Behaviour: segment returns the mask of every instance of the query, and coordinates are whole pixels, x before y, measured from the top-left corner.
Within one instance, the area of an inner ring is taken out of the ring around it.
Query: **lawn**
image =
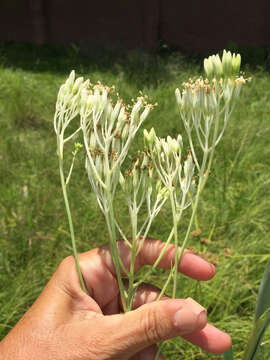
[[[114,85],[126,102],[137,96],[139,90],[148,95],[151,102],[158,103],[145,123],[145,128],[149,129],[154,125],[159,136],[183,134],[185,146],[184,130],[177,111],[174,90],[191,76],[202,75],[201,61],[192,57],[185,57],[177,53],[164,54],[155,56],[136,51],[114,55],[108,51],[95,54],[81,54],[76,46],[68,47],[34,47],[29,45],[1,44],[0,49],[0,332],[1,338],[10,330],[39,294],[61,260],[72,253],[67,220],[61,191],[56,150],[56,141],[52,123],[56,98],[59,87],[72,69],[95,82],[99,80],[109,86]],[[240,100],[231,118],[225,136],[217,148],[211,175],[201,199],[196,223],[193,230],[199,230],[190,237],[189,246],[217,265],[217,276],[208,283],[198,283],[181,276],[178,297],[192,296],[208,309],[208,320],[231,334],[236,360],[240,359],[252,327],[253,314],[259,283],[270,255],[269,231],[270,227],[270,121],[269,63],[260,57],[258,65],[254,54],[251,59],[249,50],[243,57],[245,74],[252,77],[252,81],[245,87]],[[87,181],[83,166],[78,160],[69,189],[78,249],[82,252],[108,242],[103,218]],[[184,360],[222,359],[224,356],[210,355],[178,339],[165,343],[164,352],[169,360]],[[171,228],[171,215],[166,206],[154,223],[150,233],[151,237],[165,240]],[[270,359],[270,330],[265,335],[258,360]],[[152,276],[152,282],[158,286],[163,286],[167,273],[158,269]],[[119,205],[119,215],[125,224],[128,220],[121,192],[116,195]],[[179,236],[183,236],[189,216],[188,211],[179,229]],[[142,131],[140,131],[132,152],[142,144]]]

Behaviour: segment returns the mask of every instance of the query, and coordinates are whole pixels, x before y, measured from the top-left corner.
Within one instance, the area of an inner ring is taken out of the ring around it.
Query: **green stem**
[[[134,293],[134,286],[133,288],[134,280],[134,271],[136,255],[137,235],[137,215],[134,216],[134,212],[133,215],[131,210],[131,215],[132,233],[132,237],[133,239],[131,253],[131,259],[130,268],[129,281],[128,298],[127,302],[128,306],[128,311],[132,311],[132,304]]]
[[[201,180],[202,178],[200,177],[199,183],[194,205],[193,208],[192,215],[190,219],[187,231],[183,242],[181,247],[178,259],[179,263],[181,262],[181,259],[187,244],[188,239],[191,231],[191,227],[192,227],[197,209],[200,195]]]
[[[138,286],[145,281],[148,277],[158,265],[162,258],[165,252],[170,244],[172,238],[174,234],[174,229],[172,229],[169,236],[158,257],[154,264],[152,265],[150,270],[142,277],[142,279],[135,284],[134,283],[134,288]]]
[[[171,189],[170,192],[170,198],[172,211],[173,219],[173,223],[174,241],[175,251],[174,270],[174,274],[173,289],[172,298],[175,298],[176,296],[177,285],[178,265],[179,260],[178,255],[178,224],[176,212],[174,199],[173,196],[173,189]]]
[[[110,244],[110,248],[113,261],[117,277],[120,293],[123,309],[124,312],[127,312],[126,293],[123,282],[121,274],[121,272],[119,260],[119,255],[117,247],[117,243],[114,218],[114,213],[109,183],[107,183],[106,186],[106,190],[108,205],[108,216],[109,214],[107,221],[110,227],[110,235],[111,239]]]
[[[62,159],[59,159],[59,164],[60,176],[63,194],[69,224],[71,239],[72,243],[73,253],[75,261],[77,271],[81,287],[84,292],[87,293],[87,292],[82,275],[79,264],[78,256],[75,239],[74,230],[69,204],[66,188],[66,184],[63,171],[63,163]]]

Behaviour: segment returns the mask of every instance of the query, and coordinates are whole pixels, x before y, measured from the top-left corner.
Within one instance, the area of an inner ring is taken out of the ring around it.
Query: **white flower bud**
[[[118,116],[121,108],[122,102],[121,100],[118,100],[114,108],[113,109],[113,110],[110,117],[110,123],[113,124]]]
[[[102,159],[100,155],[96,155],[95,160],[95,165],[97,172],[100,176],[102,179],[103,173],[103,163]]]
[[[93,150],[96,148],[96,137],[93,131],[92,131],[90,135],[90,139],[89,144],[90,149]]]
[[[140,116],[140,122],[142,122],[146,119],[150,112],[151,108],[151,107],[150,105],[146,105],[145,109],[144,110]]]
[[[161,152],[161,143],[160,139],[157,138],[159,137],[155,137],[155,141],[154,146],[156,152],[159,153]]]
[[[183,142],[182,137],[179,133],[177,137],[177,143],[178,141],[181,151],[183,148]]]
[[[175,91],[176,100],[178,105],[181,106],[182,106],[182,100],[180,90],[177,88]]]
[[[123,191],[125,191],[126,187],[125,188],[126,183],[125,179],[121,172],[119,174],[119,181],[121,188],[122,186]]]
[[[77,93],[77,91],[78,91],[80,87],[83,82],[84,78],[83,80],[83,77],[78,77],[80,78],[77,78],[73,86],[72,93],[73,91],[73,94]]]
[[[89,94],[87,100],[87,108],[89,109],[93,108],[94,104],[94,98],[93,94]]]
[[[114,137],[112,141],[112,150],[118,153],[120,153],[121,147],[121,143],[120,138],[116,137]]]
[[[132,109],[130,119],[131,119],[131,123],[133,126],[133,124],[137,125],[138,120],[139,116],[139,112],[141,108],[143,105],[142,101],[139,99],[135,104]]]
[[[68,90],[72,90],[75,78],[75,72],[76,71],[72,70],[68,78],[65,83],[65,85]]]
[[[100,98],[100,105],[99,109],[100,111],[104,110],[107,104],[108,100],[108,96],[107,89],[104,87],[103,86],[101,91]]]
[[[60,88],[58,94],[57,103],[63,101],[64,98],[67,93],[67,88],[65,84],[63,84]]]
[[[180,146],[179,142],[175,139],[172,139],[171,143],[170,147],[171,145],[171,149],[173,153],[179,153],[180,151]]]
[[[214,55],[211,57],[213,66],[214,67],[214,71],[216,75],[217,78],[218,76],[218,78],[222,76],[223,72],[222,64],[220,58],[218,54],[216,55]]]
[[[98,88],[96,88],[94,89],[93,100],[93,106],[95,106],[97,110],[99,110],[100,100],[100,92]]]
[[[87,101],[88,97],[87,90],[85,89],[83,89],[81,93],[81,106],[84,110],[84,107],[88,106],[87,105]]]
[[[165,139],[161,139],[160,142],[163,150],[166,155],[169,156],[170,150],[168,144]]]
[[[110,101],[107,101],[106,106],[105,104],[104,114],[105,118],[110,118],[111,114],[113,110],[113,108]]]
[[[191,178],[193,176],[194,172],[194,165],[193,160],[191,154],[188,154],[186,161],[184,163],[184,173],[186,178]]]
[[[213,75],[214,69],[212,62],[210,58],[206,59],[204,59],[204,68],[206,75],[209,79],[211,79]]]
[[[167,136],[167,140],[168,150],[169,155],[173,153],[176,153],[178,151],[179,145],[176,141],[177,140],[173,139],[169,136]]]
[[[137,168],[139,161],[139,159],[137,159],[134,165],[132,170],[132,174],[133,188],[136,189],[137,189],[139,180],[138,177],[138,172]]]
[[[128,123],[126,123],[122,131],[121,136],[122,141],[125,142],[129,134],[130,126]]]
[[[157,200],[159,201],[164,199],[168,197],[169,196],[169,192],[166,186],[164,186],[164,187],[160,189],[157,195]]]
[[[143,169],[147,168],[149,164],[149,160],[148,156],[144,153],[144,155],[143,160],[141,165],[141,169]]]
[[[117,124],[117,128],[122,129],[122,128],[125,123],[127,119],[127,116],[125,112],[125,108],[126,107],[122,106],[118,116]]]

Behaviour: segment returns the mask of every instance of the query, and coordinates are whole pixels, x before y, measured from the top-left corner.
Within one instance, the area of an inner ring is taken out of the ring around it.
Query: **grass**
[[[114,55],[103,52],[90,57],[80,55],[76,47],[63,48],[45,47],[39,48],[23,44],[1,44],[0,49],[0,242],[0,333],[1,339],[29,307],[41,291],[61,260],[72,252],[68,231],[68,226],[60,187],[55,138],[52,125],[52,120],[58,88],[72,69],[94,81],[99,80],[109,85],[115,85],[122,97],[126,100],[137,95],[140,90],[149,95],[150,100],[159,104],[144,126],[149,129],[154,125],[159,136],[184,134],[177,111],[173,92],[185,79],[202,72],[197,60],[176,54],[157,56],[136,52]],[[254,79],[245,89],[241,100],[232,117],[224,138],[217,149],[213,170],[201,201],[197,219],[201,234],[190,239],[190,245],[217,264],[217,276],[208,283],[199,283],[180,276],[179,297],[193,296],[207,308],[210,321],[231,334],[236,359],[240,359],[252,326],[252,319],[259,283],[270,254],[269,230],[270,226],[270,150],[269,141],[270,131],[269,116],[270,112],[269,75],[266,64],[262,62],[256,66],[244,58],[246,74]],[[107,234],[103,219],[78,160],[71,180],[70,193],[71,205],[79,251],[85,251],[107,242]],[[187,360],[222,359],[222,356],[208,354],[178,339],[165,343],[165,354],[169,360]],[[170,213],[164,209],[152,228],[150,236],[165,239],[170,229],[171,220]],[[268,330],[258,360],[270,358],[270,333]],[[160,287],[165,280],[167,273],[158,269],[152,276],[152,282]],[[117,206],[124,223],[128,222],[125,206]],[[180,230],[182,237],[188,219],[187,213]],[[141,131],[134,148],[142,144]],[[117,202],[123,203],[122,195],[118,193]],[[210,237],[211,241],[207,245],[204,239]]]

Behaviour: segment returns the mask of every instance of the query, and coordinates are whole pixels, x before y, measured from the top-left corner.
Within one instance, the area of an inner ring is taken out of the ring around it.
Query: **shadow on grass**
[[[106,45],[102,48],[94,47],[84,44],[75,44],[65,45],[55,44],[35,45],[28,43],[0,42],[0,61],[5,67],[18,68],[35,72],[53,72],[61,74],[68,72],[73,68],[77,69],[82,73],[93,71],[110,71],[115,68],[117,70],[120,66],[124,72],[133,80],[141,81],[149,83],[156,83],[156,79],[161,79],[166,80],[169,75],[164,69],[164,65],[173,59],[181,66],[201,64],[203,58],[212,54],[210,52],[186,54],[180,52],[175,48],[167,45],[161,44],[157,52],[152,54],[141,49],[133,50],[128,50],[118,46]],[[229,42],[225,48],[234,52],[238,52],[242,55],[243,65],[247,64],[252,68],[257,68],[258,65],[265,67],[265,70],[270,71],[270,45],[267,47],[252,47]]]

